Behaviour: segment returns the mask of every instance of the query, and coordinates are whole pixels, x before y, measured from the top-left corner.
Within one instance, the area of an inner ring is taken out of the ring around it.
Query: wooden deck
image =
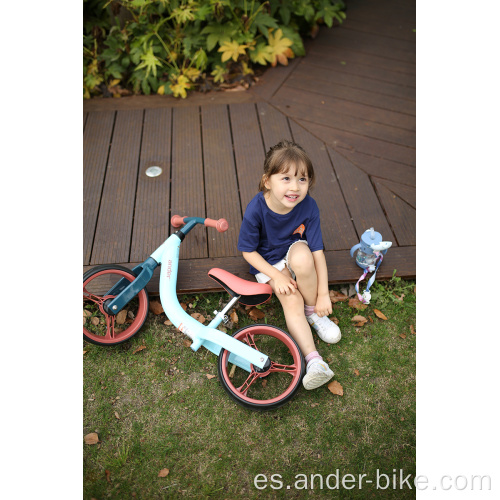
[[[394,244],[377,275],[377,279],[390,278],[395,268],[399,277],[416,277],[415,66],[415,2],[403,0],[347,0],[347,19],[342,26],[331,29],[323,28],[315,40],[308,42],[306,57],[292,60],[290,65],[267,71],[259,84],[247,92],[193,94],[183,101],[163,96],[146,96],[117,99],[93,99],[84,103],[84,178],[83,269],[99,264],[119,263],[131,267],[143,261],[170,233],[169,218],[174,214],[227,219],[231,228],[224,234],[198,227],[190,233],[182,246],[178,288],[182,292],[218,290],[217,284],[206,276],[211,267],[221,267],[249,280],[248,266],[237,249],[238,232],[246,205],[256,193],[266,150],[283,138],[293,139],[304,147],[311,157],[319,180],[311,193],[318,203],[322,216],[322,227],[330,283],[356,282],[361,273],[348,251],[359,240],[360,234],[372,226]],[[163,174],[155,178],[146,177],[145,170],[152,165],[162,166]],[[148,287],[153,294],[158,292],[158,272]]]

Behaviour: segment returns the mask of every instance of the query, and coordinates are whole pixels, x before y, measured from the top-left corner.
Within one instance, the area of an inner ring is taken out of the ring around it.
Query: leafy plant
[[[169,94],[184,98],[189,90],[204,82],[225,83],[235,74],[239,78],[249,77],[259,67],[280,64],[287,65],[289,59],[305,54],[302,37],[314,34],[321,23],[331,27],[334,21],[341,22],[345,19],[344,6],[342,0],[235,0],[84,0],[83,73],[83,89],[85,99],[98,94],[116,97],[133,93],[145,93]]]

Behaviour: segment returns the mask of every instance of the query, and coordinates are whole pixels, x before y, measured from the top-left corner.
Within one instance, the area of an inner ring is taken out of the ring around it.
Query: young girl
[[[327,268],[325,259],[317,203],[307,194],[315,179],[312,163],[302,147],[295,143],[283,140],[267,152],[260,184],[260,191],[249,203],[245,213],[239,235],[238,248],[250,266],[250,273],[255,274],[258,282],[269,283],[282,305],[288,330],[298,344],[305,358],[307,365],[303,383],[304,387],[309,390],[321,386],[335,375],[316,349],[310,327],[314,328],[322,340],[328,343],[337,343],[341,337],[340,328],[326,317],[333,312],[329,296]]]

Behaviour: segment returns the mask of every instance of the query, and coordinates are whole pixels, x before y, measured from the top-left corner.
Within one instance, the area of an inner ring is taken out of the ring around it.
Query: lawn
[[[262,413],[249,411],[230,400],[218,380],[216,356],[202,348],[196,353],[189,348],[190,340],[166,322],[165,314],[150,314],[141,332],[127,343],[105,348],[84,342],[83,377],[83,437],[96,432],[99,440],[97,444],[83,444],[84,498],[208,498],[305,497],[311,495],[328,498],[415,498],[413,481],[416,465],[416,284],[394,277],[390,281],[372,286],[372,302],[365,310],[358,310],[345,301],[334,302],[332,318],[337,318],[343,338],[336,346],[318,341],[318,350],[329,363],[343,389],[343,395],[335,395],[325,386],[313,391],[300,390],[292,401],[278,410]],[[191,314],[198,313],[208,318],[227,295],[214,293],[178,297]],[[260,308],[265,315],[260,321],[287,329],[278,301],[275,297]],[[242,305],[234,309],[238,320],[227,331],[231,333],[254,322]],[[356,314],[367,318],[367,323],[351,321]],[[400,482],[409,475],[410,479],[401,486]],[[340,291],[340,285],[330,290]]]

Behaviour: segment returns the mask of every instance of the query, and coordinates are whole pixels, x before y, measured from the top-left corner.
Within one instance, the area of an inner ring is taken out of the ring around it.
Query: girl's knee
[[[315,268],[314,259],[312,254],[308,246],[304,244],[296,244],[293,248],[289,257],[289,265],[296,275],[309,274],[315,272]]]

